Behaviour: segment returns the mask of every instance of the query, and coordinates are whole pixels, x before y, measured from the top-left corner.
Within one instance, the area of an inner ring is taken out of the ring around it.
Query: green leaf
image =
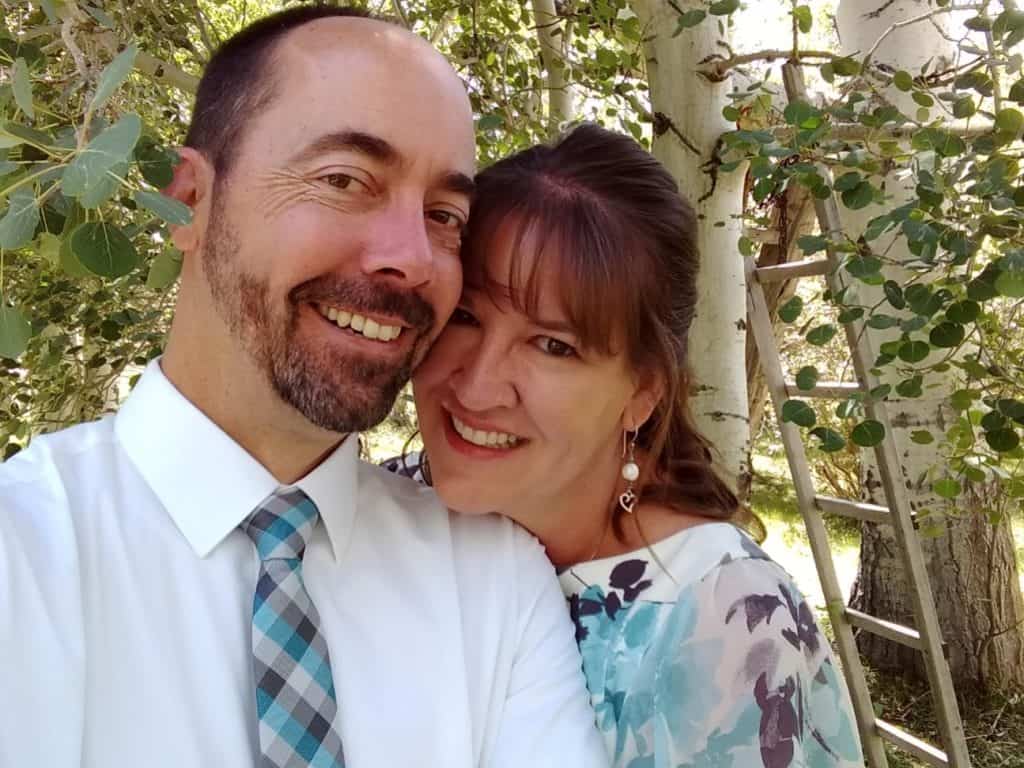
[[[811,31],[813,24],[813,19],[811,9],[808,5],[799,5],[794,8],[792,13],[800,31],[805,34]]]
[[[852,76],[860,74],[861,66],[857,61],[850,57],[837,57],[832,60],[831,65],[834,73],[843,76]]]
[[[835,335],[837,331],[836,327],[831,324],[824,324],[813,329],[807,334],[806,338],[809,343],[816,346],[821,346],[827,344]]]
[[[136,114],[128,114],[90,141],[83,151],[77,155],[64,172],[62,186],[62,191],[66,194],[78,198],[91,188],[106,183],[110,171],[127,163],[141,134],[141,121]]]
[[[873,420],[865,420],[856,426],[851,433],[851,440],[857,445],[861,447],[872,447],[881,442],[885,435],[885,431],[882,424]]]
[[[0,249],[13,250],[20,248],[32,241],[40,219],[38,204],[34,191],[31,187],[22,187],[11,193],[9,197],[9,205],[6,213],[0,221]]]
[[[819,449],[827,453],[832,453],[844,449],[846,444],[844,437],[839,433],[827,427],[819,426],[811,430],[810,434],[816,437],[820,440]]]
[[[700,9],[689,10],[679,15],[675,34],[678,35],[682,30],[694,27],[698,25],[706,18],[707,14],[704,10]]]
[[[915,444],[926,445],[934,443],[934,437],[930,431],[924,430],[916,430],[911,433],[910,438]]]
[[[953,348],[959,345],[963,340],[965,336],[965,330],[963,325],[950,322],[943,322],[931,330],[929,337],[930,342],[933,346],[941,348]]]
[[[477,126],[478,130],[483,131],[495,130],[502,127],[504,123],[504,119],[501,115],[493,114],[483,115],[478,121]]]
[[[910,91],[913,87],[913,78],[910,73],[902,70],[895,72],[893,78],[893,85],[901,91],[905,92]]]
[[[969,96],[964,96],[954,100],[953,107],[953,115],[957,118],[966,118],[971,116],[976,112],[977,107],[973,99]]]
[[[952,500],[958,497],[962,489],[959,482],[952,478],[944,478],[933,483],[932,489],[935,494],[943,498]]]
[[[994,287],[997,292],[1003,296],[1013,298],[1024,298],[1024,272],[1002,272],[995,280]]]
[[[863,208],[870,204],[874,198],[874,190],[871,184],[866,181],[862,181],[856,187],[842,192],[841,198],[845,206],[852,210],[858,210]]]
[[[160,217],[169,224],[178,225],[188,224],[192,217],[192,212],[189,207],[177,200],[156,192],[141,190],[135,192],[134,199],[136,203]]]
[[[784,110],[784,119],[787,124],[803,128],[816,128],[822,123],[822,112],[817,108],[803,101],[798,100],[789,103]]]
[[[812,389],[817,383],[819,379],[819,374],[817,369],[813,366],[804,366],[798,372],[795,378],[795,382],[798,389],[806,391]]]
[[[18,58],[14,64],[12,78],[13,93],[16,103],[29,119],[35,119],[35,114],[33,104],[31,82],[28,65],[23,58]]]
[[[183,259],[181,252],[173,248],[168,247],[161,251],[153,261],[147,276],[146,284],[149,289],[156,291],[161,291],[173,284],[177,279],[181,271]]]
[[[739,8],[740,4],[740,0],[718,0],[710,4],[709,11],[712,15],[723,16],[731,14]]]
[[[135,160],[144,179],[159,190],[168,186],[173,180],[173,168],[178,156],[172,151],[161,147],[149,136],[143,135],[136,146],[134,153]]]
[[[614,51],[607,48],[601,48],[597,50],[595,58],[597,63],[606,68],[617,68],[619,63],[619,57]]]
[[[792,296],[778,311],[778,315],[779,319],[786,323],[791,323],[795,321],[803,311],[804,304],[802,298],[798,296]]]
[[[946,319],[952,323],[965,324],[971,323],[979,317],[981,310],[980,305],[974,301],[964,300],[953,304],[948,307],[946,311]]]
[[[997,130],[1017,136],[1024,127],[1024,115],[1019,110],[1012,108],[1004,108],[997,113],[995,119],[995,126]]]
[[[977,398],[977,394],[969,390],[960,389],[954,392],[950,398],[950,405],[957,411],[965,411],[969,409]]]
[[[134,246],[125,234],[116,226],[103,222],[87,222],[78,226],[71,234],[71,248],[80,263],[91,272],[100,276],[114,278],[127,274],[137,265],[138,257]]]
[[[0,297],[0,358],[17,359],[25,350],[32,335],[31,325],[20,310],[14,307],[6,306]]]
[[[908,341],[901,344],[898,354],[901,360],[910,363],[916,363],[925,359],[930,352],[930,345],[922,341]]]
[[[875,313],[870,316],[866,322],[869,327],[878,330],[883,330],[895,327],[900,323],[899,319],[890,315],[879,313]]]
[[[912,99],[919,105],[923,107],[929,108],[934,105],[934,99],[930,94],[920,91],[912,93]]]
[[[90,109],[95,111],[102,107],[110,97],[125,80],[131,72],[138,52],[137,46],[133,43],[127,47],[110,62],[100,76],[96,91],[92,101]]]
[[[916,375],[908,379],[902,380],[896,387],[896,391],[901,397],[908,398],[914,398],[921,397],[923,393],[922,383],[924,378],[920,375]]]
[[[883,285],[883,290],[889,304],[896,309],[903,309],[906,305],[901,286],[896,282],[892,280],[887,280]]]
[[[66,234],[60,243],[59,258],[60,266],[64,273],[73,278],[79,278],[92,277],[93,275],[89,270],[84,267],[72,249],[71,239],[70,234]]]
[[[781,419],[785,424],[790,422],[802,427],[813,427],[816,422],[816,417],[815,413],[805,401],[792,399],[784,402],[781,413]]]
[[[964,22],[964,26],[968,29],[976,31],[987,31],[991,29],[992,25],[992,19],[983,15],[979,15],[968,19]]]
[[[1011,88],[1008,95],[1008,99],[1016,102],[1019,104],[1024,104],[1024,79],[1017,81]]]
[[[859,278],[863,278],[878,274],[881,270],[882,266],[882,261],[877,257],[869,253],[862,255],[855,255],[847,260],[845,264],[845,269],[853,276]]]
[[[798,247],[802,250],[804,254],[809,255],[826,250],[829,241],[826,237],[814,235],[805,235],[798,238],[797,243]]]

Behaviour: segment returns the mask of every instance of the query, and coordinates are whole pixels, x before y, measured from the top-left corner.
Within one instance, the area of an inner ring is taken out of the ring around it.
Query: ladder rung
[[[808,276],[823,275],[829,272],[831,268],[829,262],[823,258],[811,258],[773,266],[756,268],[755,272],[760,282],[778,282]]]
[[[856,393],[865,391],[857,382],[824,382],[806,390],[800,389],[795,382],[787,382],[785,386],[789,395],[796,397],[806,397],[828,399],[842,399]]]
[[[932,745],[881,719],[876,719],[876,728],[880,736],[894,745],[932,766],[944,767],[950,764],[946,753]]]
[[[822,512],[835,514],[877,524],[892,524],[891,512],[887,507],[824,496],[815,496],[815,504]]]
[[[919,632],[912,628],[877,618],[851,608],[845,608],[845,614],[851,624],[858,628],[886,638],[898,643],[921,651],[923,646]]]

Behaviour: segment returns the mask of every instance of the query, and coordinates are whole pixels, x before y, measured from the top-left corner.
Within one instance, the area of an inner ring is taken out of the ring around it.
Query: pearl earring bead
[[[639,478],[640,470],[637,464],[631,461],[624,464],[622,468],[622,477],[629,482],[634,482]]]

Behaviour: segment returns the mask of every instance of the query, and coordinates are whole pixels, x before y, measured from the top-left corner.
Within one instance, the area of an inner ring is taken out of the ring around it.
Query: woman
[[[750,519],[713,468],[709,446],[694,427],[688,407],[687,336],[694,313],[698,262],[695,216],[665,169],[630,139],[584,124],[550,147],[532,147],[480,173],[477,198],[464,243],[465,290],[460,306],[413,381],[431,481],[448,506],[468,515],[499,511],[536,534],[557,567],[571,607],[591,698],[616,766],[862,766],[852,712],[826,640],[794,583],[740,528]]]

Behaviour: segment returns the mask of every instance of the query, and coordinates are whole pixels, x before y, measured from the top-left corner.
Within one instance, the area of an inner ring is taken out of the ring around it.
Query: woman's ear
[[[162,190],[163,194],[181,202],[191,209],[192,217],[190,223],[170,227],[172,238],[175,246],[186,255],[195,252],[201,246],[209,216],[209,206],[212,195],[214,176],[213,167],[202,153],[190,147],[183,147],[178,150],[180,159],[174,168],[174,177],[170,184]]]
[[[640,378],[636,389],[623,413],[623,429],[630,431],[637,430],[646,423],[664,396],[665,388],[663,377],[659,374],[649,373]]]

